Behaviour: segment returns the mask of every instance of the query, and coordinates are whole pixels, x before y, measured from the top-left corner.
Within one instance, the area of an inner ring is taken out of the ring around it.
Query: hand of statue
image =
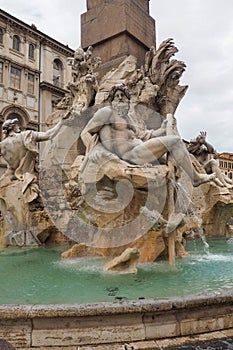
[[[161,125],[161,129],[167,130],[166,129],[168,120],[166,119],[164,119]]]
[[[98,163],[99,159],[101,159],[101,155],[102,156],[99,151],[100,150],[93,150],[89,156],[89,160],[90,160],[95,163]]]
[[[207,134],[207,132],[205,131],[200,131],[200,135],[205,138]]]
[[[73,109],[71,106],[62,117],[61,119],[64,120],[68,119],[72,114],[73,113]]]
[[[200,131],[200,135],[199,140],[202,144],[205,144],[206,140],[206,138],[207,132],[205,131]]]
[[[62,125],[70,126],[75,117],[75,113],[73,107],[70,107],[66,112],[61,118],[61,121]]]
[[[172,127],[172,128],[176,126],[177,122],[176,123],[176,118],[170,113],[168,113],[166,117],[167,123],[168,125]]]

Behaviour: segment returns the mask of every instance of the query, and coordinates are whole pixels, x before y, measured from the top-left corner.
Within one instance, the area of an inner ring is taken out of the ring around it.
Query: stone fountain
[[[73,74],[72,81],[67,84],[68,93],[57,105],[56,110],[47,119],[48,128],[46,132],[25,131],[19,129],[17,120],[6,121],[3,126],[5,137],[0,144],[2,154],[9,166],[0,183],[1,223],[1,247],[37,247],[70,242],[72,247],[61,254],[63,259],[91,256],[109,257],[103,269],[136,274],[138,262],[153,262],[159,259],[167,259],[172,266],[176,258],[189,256],[185,249],[186,237],[200,233],[208,236],[226,236],[229,232],[228,222],[232,215],[233,202],[232,187],[216,165],[214,148],[207,141],[206,133],[202,132],[190,142],[181,139],[176,125],[175,112],[188,87],[180,85],[180,79],[185,69],[185,63],[172,58],[178,51],[171,39],[165,40],[157,49],[153,46],[145,53],[145,45],[154,40],[152,18],[146,17],[149,1],[131,1],[130,5],[141,7],[139,24],[146,22],[137,40],[133,42],[133,35],[128,35],[127,28],[120,28],[120,36],[113,32],[109,50],[105,50],[100,39],[99,52],[111,53],[121,37],[133,51],[141,51],[138,59],[130,54],[110,65],[94,54],[91,46],[85,50],[80,47],[69,61]],[[2,346],[13,344],[19,349],[112,349],[169,349],[169,345],[180,347],[187,343],[196,343],[209,337],[225,338],[233,335],[233,324],[232,289],[205,294],[158,299],[152,299],[90,304],[54,305],[0,305]],[[106,20],[113,20],[109,12],[114,3],[100,0],[88,0],[89,15],[84,15],[84,30],[87,40],[91,26],[106,26],[106,21],[94,21],[92,17],[95,10],[101,6]],[[121,18],[130,1],[116,1],[115,12]],[[145,27],[152,40],[145,39],[140,47],[139,43]],[[135,29],[130,21],[117,21],[119,26],[131,23],[130,29]],[[42,153],[38,153],[37,145],[43,141]],[[208,332],[207,336],[200,334]]]
[[[146,53],[144,64],[139,68],[135,56],[129,56],[118,66],[102,76],[97,75],[102,58],[94,57],[91,46],[85,51],[81,48],[77,49],[73,58],[69,59],[73,80],[67,84],[68,92],[58,104],[54,113],[48,117],[47,122],[51,126],[46,132],[20,131],[17,120],[6,121],[2,126],[6,137],[1,143],[1,152],[9,166],[1,181],[1,209],[3,216],[1,239],[3,246],[37,246],[51,242],[73,241],[73,247],[62,254],[63,259],[85,256],[95,256],[114,257],[104,268],[135,272],[137,262],[153,262],[159,257],[168,258],[170,264],[174,264],[175,258],[187,256],[184,236],[188,233],[202,229],[209,236],[225,235],[228,220],[232,215],[233,198],[232,188],[217,166],[214,149],[206,140],[206,133],[202,132],[196,139],[187,143],[182,140],[177,129],[175,112],[188,87],[179,85],[180,79],[185,69],[185,63],[172,58],[178,50],[171,39],[166,39],[157,50],[153,47]],[[38,171],[37,162],[37,145],[40,141],[45,143]],[[181,191],[186,198],[181,200]]]

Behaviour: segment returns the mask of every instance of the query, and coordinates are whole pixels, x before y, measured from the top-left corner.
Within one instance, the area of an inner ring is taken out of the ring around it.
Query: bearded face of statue
[[[127,114],[129,110],[129,100],[123,91],[119,90],[118,89],[115,93],[112,103],[112,107],[118,114],[123,115]]]

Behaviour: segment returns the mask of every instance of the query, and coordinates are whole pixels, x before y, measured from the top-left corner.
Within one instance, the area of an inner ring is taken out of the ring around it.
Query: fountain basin
[[[140,266],[136,275],[121,274],[101,271],[106,259],[101,258],[93,259],[86,258],[68,261],[59,259],[63,248],[7,249],[0,252],[0,273],[2,281],[0,289],[0,337],[19,349],[31,349],[56,350],[61,349],[82,350],[126,349],[124,345],[130,343],[136,349],[169,349],[167,345],[194,343],[209,337],[221,338],[233,336],[233,304],[232,253],[233,245],[225,239],[209,240],[210,254],[205,254],[200,241],[188,245],[192,256],[176,261],[176,266],[171,266],[165,261]]]
[[[153,300],[155,299],[109,303],[100,303],[51,305],[2,305],[0,309],[1,325],[1,336],[18,349],[67,349],[72,350],[83,349],[125,349],[124,344],[129,343],[136,349],[161,349],[165,344],[170,345],[192,343],[206,337],[210,339],[218,337],[223,338],[233,334],[233,289],[226,291]],[[199,336],[208,332],[205,336]]]

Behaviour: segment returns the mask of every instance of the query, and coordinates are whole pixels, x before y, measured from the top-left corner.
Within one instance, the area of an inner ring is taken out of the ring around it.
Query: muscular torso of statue
[[[135,133],[128,120],[127,121],[127,116],[123,116],[119,115],[112,110],[109,119],[109,123],[103,126],[99,132],[101,142],[106,149],[113,153],[117,154],[121,158],[124,154],[143,142],[136,137]]]
[[[17,169],[19,165],[20,161],[25,155],[27,151],[27,150],[24,145],[23,138],[21,133],[17,133],[19,134],[15,134],[11,137],[6,138],[6,139],[1,142],[1,153],[3,157],[7,162],[9,165],[11,169]]]
[[[87,159],[96,163],[96,157],[91,159],[91,153],[94,149],[99,137],[99,140],[106,149],[112,153],[117,155],[122,160],[135,165],[140,166],[148,163],[152,163],[162,157],[169,151],[179,167],[180,165],[191,179],[194,186],[198,186],[203,183],[213,180],[216,175],[199,174],[193,166],[188,152],[181,139],[177,131],[175,119],[173,115],[169,114],[167,116],[166,124],[163,123],[161,127],[157,130],[152,130],[145,138],[141,139],[137,134],[137,126],[131,118],[129,114],[129,97],[124,88],[114,86],[109,94],[109,98],[111,105],[99,109],[89,121],[81,133],[82,140],[87,149]]]

